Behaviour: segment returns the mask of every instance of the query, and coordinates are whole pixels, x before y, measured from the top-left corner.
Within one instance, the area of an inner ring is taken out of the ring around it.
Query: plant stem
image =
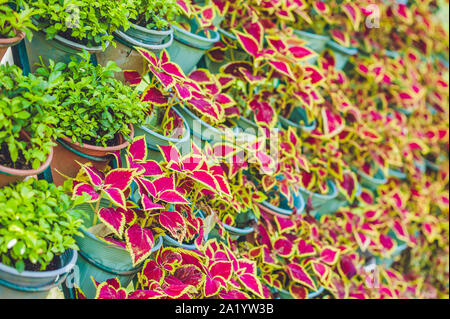
[[[91,226],[95,226],[97,224],[98,214],[99,209],[101,200],[102,199],[102,195],[101,194],[96,204],[95,211],[94,209],[94,214],[93,225]]]

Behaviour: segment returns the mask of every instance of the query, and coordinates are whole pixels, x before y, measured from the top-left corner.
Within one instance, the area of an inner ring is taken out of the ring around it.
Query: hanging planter
[[[313,215],[315,213],[320,214],[321,208],[327,209],[327,207],[331,201],[335,199],[338,195],[338,190],[336,184],[332,180],[328,180],[327,185],[328,183],[329,190],[328,194],[324,195],[323,194],[315,193],[300,187],[300,193],[305,203],[308,203],[311,198],[312,211]]]
[[[173,42],[173,27],[166,31],[151,30],[131,23],[131,27],[127,31],[117,30],[114,33],[114,37],[116,41],[116,47],[110,46],[103,52],[98,55],[98,62],[104,66],[109,61],[115,61],[120,68],[124,70],[145,70],[145,63],[140,53],[135,50],[135,47],[143,48],[154,52],[159,55],[159,52],[171,46]],[[123,73],[117,73],[115,77],[121,81],[125,81]]]
[[[353,56],[357,55],[359,49],[355,48],[347,48],[339,44],[332,40],[331,39],[328,43],[327,41],[327,46],[333,51],[335,59],[335,64],[336,62],[335,69],[338,70],[343,70],[347,63],[350,57]]]
[[[77,259],[77,251],[73,249],[69,249],[65,253],[58,257],[58,269],[50,271],[24,271],[20,273],[14,268],[5,265],[0,262],[0,299],[45,299],[51,289],[64,283],[68,275],[74,267]]]
[[[310,132],[314,130],[317,126],[317,121],[315,120],[308,122],[306,112],[304,108],[296,107],[292,112],[288,119],[281,116],[278,118],[280,118],[280,122],[282,126],[284,129],[289,129],[287,128],[292,127],[296,128],[299,133],[303,131],[304,132]]]
[[[77,244],[80,248],[79,257],[76,264],[79,270],[80,277],[79,286],[81,290],[87,298],[95,298],[96,288],[92,281],[91,276],[98,282],[103,282],[111,278],[118,278],[121,284],[126,287],[131,281],[136,274],[142,267],[142,263],[138,266],[134,267],[129,252],[123,247],[112,244],[100,239],[86,230],[82,230],[84,237],[76,237]],[[152,254],[161,248],[163,240],[160,236],[152,249]]]
[[[389,168],[388,173],[388,177],[391,177],[396,178],[402,180],[406,179],[407,177],[406,173],[401,169],[397,168]]]
[[[167,49],[170,56],[170,61],[179,65],[185,74],[189,74],[196,66],[207,50],[211,49],[215,43],[220,40],[220,36],[216,31],[208,30],[209,36],[203,30],[197,33],[198,27],[194,19],[189,22],[191,28],[191,32],[185,30],[177,26],[173,26],[174,30],[174,36],[175,40],[172,45]]]
[[[285,197],[278,207],[272,204],[268,201],[264,201],[258,205],[260,209],[264,212],[273,216],[275,216],[287,218],[293,215],[293,209],[289,207],[287,200],[286,201]],[[296,214],[300,214],[304,211],[305,207],[305,202],[303,197],[299,195],[294,197],[294,207],[296,210]]]
[[[145,136],[146,141],[148,150],[148,158],[158,161],[164,160],[162,156],[158,146],[166,146],[173,145],[180,151],[181,155],[187,155],[190,151],[190,142],[191,132],[187,121],[176,108],[172,108],[173,112],[182,120],[183,126],[183,135],[180,137],[168,137],[158,133],[145,126],[135,126],[134,129],[136,136]]]
[[[129,144],[122,135],[118,134],[116,138],[116,142],[114,146],[106,147],[97,146],[86,144],[81,145],[77,142],[75,143],[70,139],[66,137],[63,137],[57,140],[58,145],[54,148],[54,157],[50,166],[54,183],[57,185],[61,185],[64,183],[65,177],[75,177],[80,168],[77,162],[82,163],[91,162],[98,170],[103,170],[114,157],[110,154],[126,148]],[[133,140],[134,134],[134,130],[132,125],[130,125],[131,132],[129,137]]]

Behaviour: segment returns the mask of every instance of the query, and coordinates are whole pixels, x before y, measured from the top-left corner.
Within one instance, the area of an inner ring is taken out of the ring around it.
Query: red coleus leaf
[[[73,197],[81,196],[85,194],[89,195],[90,199],[89,198],[88,202],[96,202],[100,197],[100,195],[96,192],[95,188],[91,185],[83,183],[79,183],[74,186],[73,191]]]
[[[297,256],[302,257],[311,256],[315,254],[315,250],[313,245],[312,244],[308,244],[304,239],[300,239],[300,240],[297,245],[298,254],[300,254]]]
[[[279,231],[282,234],[291,230],[295,229],[296,225],[291,219],[284,218],[279,216],[275,216],[275,221]]]
[[[257,58],[258,57],[261,50],[259,43],[250,35],[247,35],[238,31],[234,30],[233,30],[239,42],[244,50],[248,53],[255,58]]]
[[[205,297],[206,298],[214,296],[218,294],[220,290],[221,286],[220,281],[216,280],[208,275],[207,275],[205,279],[205,283],[203,287],[203,293]]]
[[[96,294],[95,299],[127,299],[127,295],[126,291],[122,288],[116,288],[108,283],[109,282],[103,282],[97,287],[97,291]]]
[[[124,191],[130,186],[133,179],[134,174],[134,170],[123,168],[119,168],[117,169],[111,170],[106,176],[104,181],[104,185],[108,188],[114,188],[119,190],[123,192]]]
[[[389,236],[388,235],[380,234],[379,239],[380,244],[388,251],[391,251],[394,247],[394,243],[393,239]]]
[[[150,256],[154,244],[153,235],[150,229],[143,228],[136,224],[134,224],[125,231],[126,246],[128,251],[130,252],[134,267]]]
[[[87,175],[92,185],[99,187],[103,185],[104,176],[105,175],[93,166],[89,164],[87,165],[83,164],[79,164]]]
[[[285,75],[289,77],[294,80],[295,79],[293,74],[290,68],[288,63],[281,61],[269,61],[269,63],[276,71]]]
[[[128,146],[127,150],[128,154],[132,155],[133,160],[138,161],[140,162],[145,160],[147,157],[147,147],[146,143],[145,138],[144,136],[140,136],[135,138],[132,143]]]
[[[311,264],[313,270],[315,274],[319,277],[322,282],[325,282],[327,278],[330,271],[330,268],[320,262],[312,261]]]
[[[135,86],[140,84],[142,80],[142,78],[139,72],[135,71],[123,71],[125,82],[131,86]]]
[[[186,224],[182,214],[178,212],[174,211],[162,211],[159,216],[159,221],[161,225],[169,231],[172,237],[180,241],[182,241],[186,232]]]
[[[152,289],[154,290],[138,290],[134,291],[129,294],[128,299],[138,299],[142,300],[149,299],[159,299],[165,297],[167,297],[166,296],[163,291]]]
[[[282,257],[286,258],[290,257],[293,253],[294,251],[293,247],[293,243],[289,240],[285,238],[281,237],[276,240],[273,245],[276,254]]]
[[[174,204],[189,204],[189,201],[184,198],[182,194],[175,190],[167,190],[159,194],[158,195],[158,199],[163,201],[167,203]]]
[[[221,260],[214,262],[209,268],[209,272],[210,274],[213,278],[220,277],[226,281],[227,281],[231,278],[232,272],[232,263],[231,263],[227,260]]]
[[[323,81],[325,78],[318,69],[312,66],[309,66],[305,67],[305,69],[306,73],[307,71],[308,77],[311,81],[311,84],[317,84]]]
[[[99,218],[107,228],[111,230],[114,234],[120,238],[122,238],[123,233],[126,221],[125,215],[123,213],[121,208],[116,209],[112,208],[101,208],[98,213]]]
[[[290,283],[289,288],[289,292],[295,300],[296,299],[307,299],[308,295],[308,289],[296,283]]]
[[[177,278],[178,280],[184,284],[192,286],[197,288],[202,283],[204,276],[204,275],[198,267],[194,265],[182,265],[177,268],[173,274],[173,277]]]
[[[308,59],[317,55],[314,51],[308,48],[300,46],[293,46],[288,49],[291,54],[296,58],[301,60],[306,59]]]
[[[192,96],[191,92],[188,87],[182,85],[178,83],[176,83],[174,87],[178,97],[183,101],[187,101],[192,98]]]
[[[260,297],[263,298],[263,292],[262,285],[258,278],[254,275],[250,274],[243,274],[238,277],[238,279],[245,288]]]
[[[338,134],[345,128],[345,124],[342,118],[338,114],[334,114],[327,108],[322,108],[322,112],[323,124],[324,134],[328,136],[329,137],[334,136]]]
[[[164,273],[163,271],[157,264],[154,260],[147,260],[145,263],[141,272],[142,275],[147,282],[147,283],[151,281],[155,281],[161,284],[164,278]]]
[[[315,291],[316,290],[317,290],[315,285],[311,278],[307,273],[301,266],[296,264],[291,263],[287,265],[287,270],[292,280],[310,288]]]
[[[112,188],[103,189],[107,196],[113,203],[122,208],[126,209],[126,201],[124,193],[119,189],[110,187]]]
[[[250,299],[250,297],[245,293],[238,290],[231,290],[229,291],[223,291],[219,293],[219,297],[222,299]]]
[[[320,256],[320,260],[325,263],[330,265],[334,265],[338,260],[339,256],[339,250],[335,248],[331,247],[325,247],[321,252]]]
[[[332,30],[330,30],[330,34],[333,40],[339,44],[345,47],[350,47],[351,43],[350,39],[349,34],[336,29]]]
[[[169,97],[164,95],[160,90],[154,87],[148,87],[144,93],[142,95],[141,100],[144,102],[149,102],[155,105],[163,106],[168,104],[169,98]]]
[[[141,203],[144,211],[155,210],[159,209],[163,209],[164,207],[163,205],[158,203],[154,203],[146,194],[143,194],[141,197]]]
[[[268,127],[272,127],[276,121],[277,119],[275,112],[273,108],[268,102],[260,100],[258,96],[257,95],[249,104],[250,108],[254,111],[254,115],[257,122],[263,123],[267,125]]]
[[[350,20],[354,29],[354,30],[358,30],[361,20],[361,12],[357,5],[350,3],[346,3],[341,6],[343,10]]]
[[[347,200],[351,203],[353,202],[357,191],[357,183],[358,183],[356,174],[353,172],[345,172],[342,177],[344,177],[342,181],[338,180],[338,184],[337,182],[338,187],[341,191]]]

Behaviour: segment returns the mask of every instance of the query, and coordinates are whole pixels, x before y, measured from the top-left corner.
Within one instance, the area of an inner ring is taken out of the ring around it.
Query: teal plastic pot
[[[319,55],[326,49],[327,44],[330,40],[330,37],[324,35],[320,35],[304,31],[298,30],[294,30],[294,34],[298,36],[301,40],[303,40],[307,41],[306,46],[314,51]],[[310,64],[314,64],[317,61],[318,57],[314,57],[307,60]]]
[[[329,211],[331,209],[326,207],[331,202],[338,196],[338,190],[336,184],[332,180],[328,180],[327,182],[330,189],[328,194],[324,195],[316,193],[310,191],[300,187],[300,193],[305,203],[308,203],[309,198],[311,197],[312,210],[311,214],[323,214],[321,209]]]
[[[75,266],[77,259],[77,250],[70,249],[57,258],[59,258],[59,267],[57,270],[49,271],[24,271],[20,273],[14,268],[5,265],[0,263],[0,299],[45,299],[51,289],[64,283],[68,275]]]
[[[220,35],[215,31],[209,30],[210,36],[208,38],[203,30],[198,34],[196,34],[198,27],[194,19],[189,21],[192,32],[189,32],[179,27],[173,25],[174,31],[174,38],[175,40],[171,46],[167,50],[170,56],[171,61],[179,65],[185,74],[189,74],[196,66],[207,50],[211,49],[215,43],[220,40]]]
[[[102,65],[106,65],[108,61],[113,61],[123,70],[135,70],[140,72],[146,68],[147,63],[139,52],[134,48],[139,47],[154,52],[157,56],[164,49],[166,49],[172,45],[174,37],[172,28],[166,31],[150,30],[133,24],[127,31],[117,30],[114,33],[114,38],[117,46],[109,46],[104,52],[100,52],[97,56],[98,62]],[[114,75],[117,79],[124,82],[125,80],[122,72],[118,72]]]
[[[385,56],[390,58],[392,59],[396,59],[400,57],[400,55],[397,51],[385,50]]]
[[[323,216],[327,215],[334,214],[339,208],[344,207],[351,205],[343,195],[339,192],[337,196],[335,198],[330,200],[324,205],[318,209],[311,212],[311,215],[318,220]],[[357,190],[355,196],[355,198],[360,195],[361,195],[362,191],[362,187],[358,182],[357,186]]]
[[[288,205],[288,201],[284,198],[281,202],[279,206],[273,205],[267,201],[264,201],[258,205],[263,211],[269,214],[282,217],[290,217],[293,213],[293,209]],[[304,211],[305,207],[305,202],[303,197],[299,193],[294,198],[294,206],[296,209],[296,214],[300,214]],[[284,196],[281,193],[280,196]]]
[[[333,51],[335,58],[336,64],[335,68],[338,70],[343,70],[347,63],[350,57],[350,56],[354,56],[358,54],[358,49],[356,48],[347,48],[339,44],[334,41],[331,40],[327,42],[327,46]]]
[[[33,37],[31,42],[25,39],[25,45],[31,73],[33,72],[39,67],[35,64],[40,63],[40,58],[41,56],[44,62],[47,66],[50,58],[56,63],[60,62],[69,63],[72,56],[75,56],[84,50],[86,50],[92,54],[90,55],[95,55],[103,51],[102,47],[88,47],[66,39],[58,35],[57,34],[53,40],[46,40],[46,33],[40,32],[33,32]],[[106,47],[108,47],[110,43],[106,43]]]
[[[422,174],[426,172],[427,165],[425,160],[423,159],[419,160],[414,160],[414,164],[417,169],[418,169],[421,174],[422,172]]]
[[[405,173],[398,169],[395,169],[389,168],[388,173],[388,177],[396,178],[402,180],[406,179],[407,177],[406,173]]]
[[[377,173],[373,177],[366,174],[360,170],[355,169],[360,177],[360,182],[363,187],[367,188],[372,191],[376,192],[378,187],[387,183],[387,179],[384,173],[381,169],[378,169]]]
[[[84,237],[76,237],[76,242],[80,249],[79,253],[79,257],[76,264],[79,271],[79,286],[86,297],[90,299],[95,298],[96,293],[96,289],[91,278],[92,277],[99,283],[103,282],[111,278],[117,277],[123,287],[127,287],[134,277],[142,268],[142,264],[136,267],[133,265],[131,257],[128,251],[123,248],[100,239],[91,233],[82,229]],[[152,254],[161,248],[163,241],[160,236],[152,249]]]
[[[205,142],[209,142],[211,144],[220,143],[225,141],[227,133],[233,136],[233,132],[229,129],[229,133],[220,130],[210,125],[202,120],[185,106],[186,107],[173,107],[173,109],[183,116],[187,123],[189,127],[191,132],[191,136],[195,137]]]
[[[191,149],[190,141],[191,133],[189,125],[187,121],[181,113],[177,109],[173,108],[173,111],[183,120],[184,132],[183,136],[180,138],[175,138],[167,137],[154,131],[147,127],[143,126],[134,126],[135,136],[145,136],[146,141],[148,150],[148,154],[147,158],[154,160],[158,162],[163,160],[163,157],[158,147],[159,146],[167,146],[172,145],[176,147],[180,152],[182,156],[189,154]]]
[[[294,128],[299,132],[310,132],[314,130],[317,126],[317,121],[315,120],[308,122],[306,111],[304,108],[298,107],[297,106],[292,112],[288,119],[285,118],[281,116],[279,117],[280,121],[281,124],[284,129],[289,129],[287,128],[292,127]],[[300,123],[304,123],[305,124],[300,124]]]
[[[236,227],[223,223],[223,225],[224,229],[228,232],[232,240],[236,240],[241,237],[244,237],[254,232],[255,230],[254,228],[250,226],[246,227]],[[249,221],[253,221],[257,222],[257,219],[252,210],[247,211],[249,212],[238,214],[236,218],[236,223],[239,224],[245,224],[249,222]]]
[[[427,168],[433,171],[439,171],[440,167],[436,164],[435,163],[425,159],[426,167]]]

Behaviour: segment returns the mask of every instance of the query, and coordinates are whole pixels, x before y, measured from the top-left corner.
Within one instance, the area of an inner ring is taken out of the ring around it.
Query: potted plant
[[[182,10],[183,15],[179,15],[176,22],[173,27],[174,29],[174,43],[168,49],[168,51],[171,61],[179,65],[185,74],[192,72],[207,50],[211,49],[215,43],[219,41],[220,36],[217,32],[210,29],[214,17],[214,13],[206,14],[210,7],[206,10],[195,4],[183,0],[177,2]]]
[[[81,234],[78,229],[83,224],[82,213],[74,208],[78,202],[72,200],[61,188],[42,180],[30,179],[11,186],[0,188],[0,235],[2,239],[0,243],[0,298],[5,299],[13,298],[36,299],[44,299],[52,288],[64,283],[67,276],[74,266],[77,259],[77,247],[74,237]]]
[[[36,73],[53,82],[49,91],[55,98],[55,102],[44,109],[49,114],[55,114],[58,120],[55,126],[61,136],[56,149],[54,159],[51,166],[54,182],[58,185],[63,184],[64,177],[75,177],[78,170],[76,162],[85,163],[90,161],[99,169],[104,169],[112,158],[110,153],[124,149],[134,137],[133,125],[142,123],[148,106],[140,100],[140,95],[130,87],[125,85],[114,78],[114,73],[122,71],[112,61],[105,66],[99,65],[95,66],[90,63],[90,54],[85,51],[79,56],[80,62],[73,56],[69,64],[61,63],[56,64],[52,61],[47,65],[42,64]]]
[[[40,77],[32,75],[24,76],[21,69],[14,65],[0,65],[0,119],[0,187],[22,180],[26,177],[42,173],[52,162],[54,141],[52,140],[59,135],[53,127],[57,122],[57,118],[42,111],[54,103],[54,98],[48,95],[47,89],[49,84]]]
[[[181,13],[181,9],[175,0],[164,1],[162,0],[155,1],[143,0],[133,1],[129,22],[130,21],[131,27],[126,30],[122,27],[115,31],[114,37],[118,43],[116,47],[109,46],[103,53],[99,54],[99,62],[103,64],[110,60],[115,61],[118,66],[125,70],[145,70],[144,66],[144,62],[140,54],[133,48],[140,47],[158,53],[162,50],[171,46],[173,42],[173,30],[172,25],[177,17]],[[115,74],[119,79],[124,80],[121,74]]]
[[[244,299],[267,298],[262,285],[256,274],[256,264],[247,258],[240,258],[225,245],[214,240],[209,240],[202,249],[194,252],[180,248],[176,249],[169,247],[161,249],[154,260],[147,261],[142,271],[138,276],[139,280],[129,292],[114,279],[98,284],[96,299],[105,299],[119,298],[128,299]]]
[[[22,41],[27,36],[28,40],[32,40],[32,33],[31,29],[37,29],[32,23],[31,17],[37,12],[27,6],[18,13],[9,6],[10,1],[6,0],[2,0],[0,3],[0,61],[1,61],[8,48],[16,45]]]
[[[31,42],[26,42],[26,47],[29,64],[32,72],[36,70],[36,65],[41,62],[40,56],[46,64],[50,61],[70,63],[72,56],[77,56],[83,50],[90,52],[93,58],[110,44],[114,45],[112,33],[121,27],[129,29],[130,2],[125,0],[113,1],[102,0],[94,3],[86,0],[77,1],[76,4],[60,0],[46,0],[42,1],[30,0],[18,0],[18,5],[26,4],[36,12],[34,23],[37,29]]]

